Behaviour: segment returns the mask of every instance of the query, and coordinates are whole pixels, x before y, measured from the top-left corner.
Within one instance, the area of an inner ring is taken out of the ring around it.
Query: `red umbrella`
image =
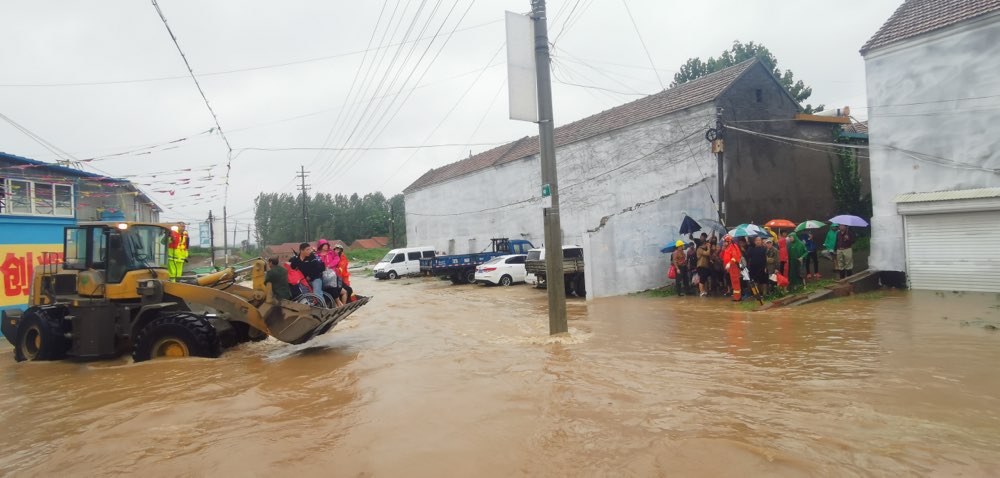
[[[798,225],[786,219],[772,219],[765,224],[765,226],[774,229],[778,229],[791,228],[793,229]]]

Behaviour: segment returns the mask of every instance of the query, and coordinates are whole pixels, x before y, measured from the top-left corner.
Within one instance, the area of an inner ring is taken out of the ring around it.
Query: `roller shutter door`
[[[905,232],[907,273],[911,289],[982,292],[1000,292],[1000,248],[995,244],[1000,238],[1000,211],[991,211],[909,215],[905,216]]]

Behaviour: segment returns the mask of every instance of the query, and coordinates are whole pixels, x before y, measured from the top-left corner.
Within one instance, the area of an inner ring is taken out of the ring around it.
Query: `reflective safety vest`
[[[189,238],[186,230],[183,232],[171,231],[171,239],[168,245],[169,249],[187,250],[189,245]]]

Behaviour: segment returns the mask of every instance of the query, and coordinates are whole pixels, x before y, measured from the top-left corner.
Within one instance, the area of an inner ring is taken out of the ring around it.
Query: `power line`
[[[182,59],[204,102],[211,115],[220,135],[227,147],[227,161],[225,179],[225,194],[224,205],[228,200],[229,179],[231,171],[232,155],[233,149],[224,131],[219,122],[216,114],[209,102],[189,62],[181,48],[177,39],[169,25],[167,20],[156,0],[151,0],[152,4],[156,10]]]
[[[639,30],[632,14],[626,0],[622,0],[622,2],[635,31],[642,45],[644,51],[660,85],[662,90],[666,89],[658,72],[645,42]]]
[[[254,66],[199,74],[201,78],[279,68],[324,61],[367,53],[383,48],[388,48],[400,45],[400,43],[384,45],[374,49],[358,50],[317,57],[272,64]],[[16,83],[0,84],[0,87],[72,87],[112,85],[153,82],[186,79],[189,75],[166,76],[115,80],[51,83]],[[460,32],[475,29],[503,22],[503,18],[477,24],[456,30]],[[410,40],[410,42],[418,42],[428,39],[427,37]]]
[[[469,144],[461,143],[430,144],[414,145],[387,146],[379,147],[345,147],[341,148],[335,147],[293,147],[271,148],[253,147],[239,148],[233,151],[265,151],[269,152],[288,151],[342,151],[346,152],[355,151],[373,151],[396,150],[414,150],[436,148],[466,146],[496,146],[504,143],[496,142],[491,142],[487,143],[473,143]]]

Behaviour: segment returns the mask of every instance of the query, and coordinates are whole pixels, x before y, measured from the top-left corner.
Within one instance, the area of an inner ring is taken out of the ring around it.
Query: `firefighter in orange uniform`
[[[725,235],[724,240],[726,245],[722,255],[724,266],[729,275],[731,281],[733,293],[732,298],[733,301],[741,301],[741,284],[740,263],[742,256],[739,246],[735,243],[730,235]]]
[[[177,281],[182,275],[184,263],[187,262],[189,242],[189,237],[185,227],[185,223],[181,222],[171,228],[170,240],[168,244],[168,269],[170,281]]]

